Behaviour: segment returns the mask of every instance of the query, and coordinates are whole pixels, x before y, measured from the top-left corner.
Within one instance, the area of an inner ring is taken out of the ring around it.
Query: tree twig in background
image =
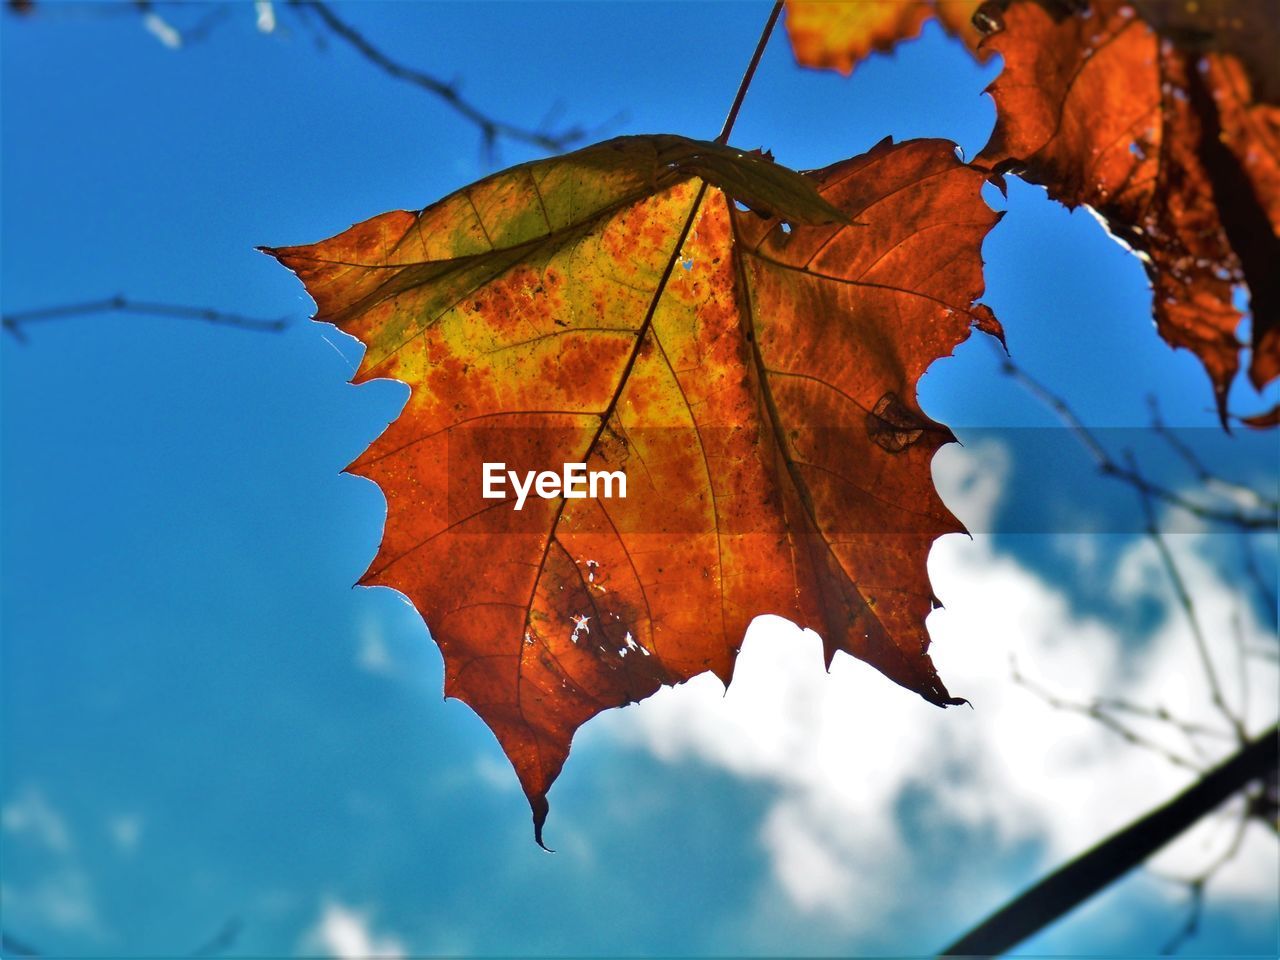
[[[1194,878],[1163,878],[1172,882],[1184,885],[1188,892],[1187,916],[1176,932],[1161,948],[1160,953],[1164,957],[1175,954],[1198,933],[1204,910],[1205,890],[1217,872],[1235,858],[1241,848],[1250,819],[1246,805],[1236,823],[1228,847]]]
[[[1101,697],[1096,702],[1100,709],[1111,710],[1162,723],[1175,727],[1189,736],[1199,736],[1212,739],[1230,741],[1234,740],[1232,733],[1202,724],[1176,718],[1166,707],[1160,706],[1152,708],[1115,698]]]
[[[218,23],[225,19],[230,9],[228,5],[215,5],[207,9],[200,18],[191,26],[180,28],[164,17],[157,11],[157,5],[149,0],[133,0],[133,6],[142,17],[144,28],[166,47],[174,49],[191,46],[207,38]]]
[[[1045,928],[1134,868],[1232,796],[1256,781],[1273,776],[1277,766],[1277,739],[1280,728],[1272,727],[1180,794],[1066,864],[1006,904],[966,934],[940,952],[944,956],[987,956],[1000,954]]]
[[[194,958],[215,957],[223,955],[234,946],[240,935],[243,925],[239,917],[232,917],[207,941],[195,949],[183,955]],[[0,950],[4,951],[5,956],[37,957],[42,955],[38,950],[22,941],[16,939],[6,932],[0,930]]]
[[[109,299],[2,314],[0,321],[4,329],[20,342],[28,342],[24,327],[29,324],[103,313],[124,313],[189,320],[262,332],[280,332],[288,326],[287,319],[266,320],[208,308],[136,300],[120,295]]]
[[[408,66],[392,58],[372,43],[349,23],[337,15],[329,5],[321,0],[289,0],[291,7],[312,12],[331,33],[349,45],[368,61],[393,78],[416,86],[439,98],[480,130],[485,150],[491,153],[500,138],[526,143],[551,152],[560,152],[586,138],[587,131],[576,125],[555,131],[544,128],[528,128],[496,119],[463,98],[455,82],[448,82],[417,68]]]
[[[243,924],[239,917],[231,917],[209,940],[186,955],[194,958],[219,956],[226,953],[234,946],[240,935]]]
[[[573,125],[557,129],[551,127],[556,110],[550,111],[538,127],[530,127],[501,120],[487,113],[462,96],[457,80],[447,80],[395,59],[372,42],[323,0],[288,0],[287,8],[295,12],[300,23],[317,30],[316,37],[332,36],[346,44],[389,77],[415,86],[438,98],[479,129],[487,158],[492,159],[498,141],[502,139],[525,143],[552,153],[558,153],[593,136],[596,131]],[[127,12],[140,15],[145,29],[167,48],[178,49],[204,39],[226,15],[230,5],[216,5],[193,24],[184,26],[161,14],[153,0],[133,0],[129,5],[103,4],[99,9],[105,13]],[[276,5],[268,0],[258,0],[253,5],[256,27],[265,34],[274,32],[277,25]],[[57,8],[55,4],[33,2],[17,3],[9,0],[6,7],[13,13],[28,17],[38,10]],[[602,129],[618,122],[622,115],[617,115],[596,129]],[[97,13],[99,6],[90,6]]]
[[[1011,661],[1012,681],[1023,687],[1053,708],[1076,713],[1094,720],[1130,744],[1152,751],[1177,767],[1199,773],[1205,769],[1204,765],[1178,753],[1142,734],[1113,715],[1110,711],[1131,713],[1149,719],[1156,719],[1184,734],[1194,750],[1200,751],[1194,735],[1222,736],[1223,732],[1174,718],[1161,708],[1147,708],[1122,702],[1114,700],[1085,703],[1068,700],[1053,693],[1026,677],[1020,670],[1016,661]]]
[[[1276,531],[1278,498],[1214,474],[1187,444],[1164,424],[1154,400],[1150,401],[1153,429],[1188,467],[1211,500],[1208,504],[1148,480],[1129,451],[1118,463],[1061,397],[1003,357],[1001,369],[1054,411],[1088,451],[1103,474],[1129,484],[1140,497],[1147,535],[1152,538],[1179,604],[1188,622],[1213,706],[1229,726],[1231,732],[1176,717],[1162,705],[1152,708],[1115,698],[1100,697],[1089,703],[1072,702],[1028,681],[1013,664],[1014,680],[1054,707],[1088,716],[1134,745],[1154,751],[1179,767],[1196,767],[1184,757],[1136,731],[1122,716],[1180,731],[1197,755],[1204,758],[1203,741],[1226,739],[1248,745],[1245,723],[1248,704],[1248,658],[1277,660],[1277,651],[1248,646],[1240,609],[1233,613],[1231,627],[1239,672],[1239,703],[1234,709],[1227,702],[1200,620],[1185,580],[1157,522],[1155,503],[1157,498],[1197,517],[1235,527],[1243,554],[1242,571],[1276,625],[1275,594],[1262,574],[1252,540],[1261,531]],[[1124,837],[1153,818],[1147,818],[1026,891],[947,952],[998,952],[1044,926],[1089,895],[1090,890],[1068,902],[1071,884],[1106,869],[1113,880],[1129,869],[1116,859],[1129,857],[1123,845],[1112,850],[1112,840],[1133,847]],[[1269,742],[1270,767],[1240,786],[1246,793],[1234,834],[1226,849],[1191,878],[1161,878],[1184,885],[1188,891],[1187,916],[1162,949],[1165,955],[1177,952],[1198,933],[1204,911],[1206,889],[1215,874],[1234,858],[1244,841],[1249,822],[1262,821],[1280,833],[1277,811],[1276,728],[1252,745],[1261,748]],[[1147,830],[1152,852],[1195,822],[1188,813],[1180,827],[1165,817],[1168,833],[1161,841]],[[1166,812],[1220,773],[1220,768],[1162,811]],[[1026,932],[1013,940],[1004,924],[1022,925]],[[1111,880],[1102,879],[1093,889],[1099,889]],[[1142,854],[1128,864],[1132,866],[1146,857]]]
[[[1248,671],[1249,663],[1244,625],[1239,606],[1232,611],[1231,619],[1232,635],[1236,652],[1237,668],[1237,684],[1239,692],[1239,704],[1235,712],[1243,725],[1248,720],[1250,709],[1250,689],[1248,679]]]
[[[1199,503],[1178,492],[1149,480],[1140,473],[1118,462],[1062,398],[1023,370],[1008,357],[1001,356],[1000,365],[1001,372],[1017,382],[1054,412],[1072,432],[1093,458],[1102,474],[1114,477],[1146,493],[1203,520],[1233,526],[1242,530],[1261,530],[1274,531],[1280,521],[1280,508],[1245,509],[1233,502],[1227,506]]]
[[[15,938],[6,932],[0,931],[0,949],[6,957],[36,957],[41,955],[36,950],[26,943]]]
[[[1277,596],[1273,584],[1269,584],[1262,574],[1258,564],[1253,542],[1249,534],[1241,532],[1240,543],[1244,570],[1258,595],[1264,609],[1268,612],[1272,628],[1277,627],[1280,613],[1277,608]]]
[[[1194,451],[1164,423],[1156,397],[1149,396],[1148,401],[1153,429],[1190,468],[1201,483],[1210,490],[1216,490],[1223,496],[1236,502],[1249,501],[1254,507],[1275,512],[1280,510],[1280,500],[1267,496],[1260,490],[1225,478],[1211,471]]]
[[[1136,484],[1146,523],[1146,532],[1155,545],[1181,608],[1188,622],[1214,706],[1233,728],[1240,743],[1247,742],[1247,734],[1242,720],[1228,705],[1189,591],[1173,556],[1158,526],[1150,492],[1146,484]],[[1141,476],[1131,455],[1127,455],[1128,470],[1136,476]]]

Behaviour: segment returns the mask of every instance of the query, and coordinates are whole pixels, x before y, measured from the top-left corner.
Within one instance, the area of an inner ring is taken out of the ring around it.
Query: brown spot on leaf
[[[926,424],[891,391],[880,398],[871,412],[866,415],[867,431],[877,445],[892,453],[898,453],[919,440],[925,429]]]

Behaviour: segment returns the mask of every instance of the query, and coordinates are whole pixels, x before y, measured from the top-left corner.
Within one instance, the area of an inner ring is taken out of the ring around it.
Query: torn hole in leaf
[[[895,393],[889,392],[883,395],[866,417],[866,426],[871,439],[884,449],[892,453],[900,452],[919,440],[926,427],[925,422],[913,411],[903,403]]]
[[[735,209],[743,213],[749,213],[760,219],[765,220],[773,219],[777,214],[773,211],[760,206],[754,206],[737,199],[733,200]]]
[[[1004,29],[1004,22],[1000,4],[992,2],[983,4],[973,15],[972,22],[975,28],[984,35],[996,34]]]

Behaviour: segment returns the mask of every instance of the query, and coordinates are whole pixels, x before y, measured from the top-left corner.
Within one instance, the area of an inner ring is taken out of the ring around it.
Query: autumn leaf
[[[760,155],[671,136],[626,137],[496,174],[417,212],[384,213],[322,243],[267,251],[296,272],[319,307],[316,316],[361,339],[368,348],[354,382],[393,377],[413,388],[403,413],[349,469],[380,484],[389,509],[382,546],[361,584],[394,586],[421,611],[445,658],[445,694],[466,701],[494,731],[530,799],[539,843],[549,790],[565,761],[574,732],[591,717],[710,670],[728,684],[745,629],[758,614],[779,614],[821,632],[827,661],[844,650],[936,705],[957,704],[931,665],[924,620],[934,604],[925,561],[934,538],[962,528],[933,490],[929,463],[951,434],[919,409],[915,383],[934,359],[949,354],[975,324],[999,330],[989,310],[973,303],[983,290],[980,243],[998,217],[979,196],[985,174],[963,165],[947,141],[884,142],[865,155],[801,176]],[[524,473],[583,463],[594,473],[623,472],[627,497],[530,497],[517,512],[512,496],[485,498],[485,463]]]
[[[1269,410],[1259,414],[1240,418],[1242,423],[1255,429],[1269,429],[1280,425],[1280,403]]]
[[[1238,60],[1255,82],[1257,99],[1274,103],[1280,100],[1280,58],[1277,54],[1277,25],[1280,20],[1280,9],[1275,0],[1182,0],[1176,3],[1165,0],[1133,0],[1133,5],[1144,20],[1160,34],[1182,49],[1192,53],[1224,53]]]
[[[1280,376],[1280,109],[1254,96],[1259,83],[1274,84],[1275,56],[1268,59],[1269,71],[1253,76],[1244,64],[1258,59],[1258,49],[1280,50],[1274,3],[1185,5],[1148,2],[1139,5],[1156,26],[1145,21],[1134,6],[1114,0],[1096,0],[1083,9],[1057,4],[1053,13],[1031,0],[1013,0],[1002,12],[998,3],[984,7],[983,21],[1001,26],[982,46],[1003,56],[1006,67],[990,89],[997,106],[997,126],[976,163],[1044,185],[1051,196],[1070,207],[1086,205],[1098,213],[1113,234],[1141,256],[1153,286],[1153,311],[1159,332],[1171,345],[1192,350],[1207,367],[1224,424],[1227,394],[1240,366],[1241,345],[1236,335],[1243,316],[1232,299],[1241,284],[1249,290],[1252,336],[1249,376],[1259,390]],[[1237,28],[1249,9],[1253,33]]]
[[[984,59],[988,55],[978,49],[982,35],[972,22],[973,15],[984,0],[787,0],[786,26],[796,60],[803,66],[834,69],[846,74],[873,52],[888,52],[899,42],[915,38],[929,19],[936,18],[948,33],[961,39],[976,56]]]

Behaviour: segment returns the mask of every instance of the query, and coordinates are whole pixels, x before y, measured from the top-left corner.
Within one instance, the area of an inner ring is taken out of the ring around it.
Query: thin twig
[[[1239,704],[1236,712],[1241,721],[1242,725],[1246,723],[1250,712],[1250,702],[1249,667],[1245,633],[1242,614],[1238,606],[1232,612],[1231,620],[1232,626],[1232,634],[1235,645],[1238,675],[1237,680],[1239,691]]]
[[[372,43],[350,24],[341,18],[322,0],[289,0],[292,7],[314,12],[331,33],[348,44],[367,60],[392,77],[419,87],[444,101],[456,112],[479,128],[486,151],[492,151],[498,139],[503,138],[533,145],[550,152],[559,152],[587,137],[587,131],[578,126],[572,126],[556,132],[527,128],[495,119],[462,97],[455,83],[442,80],[417,68],[408,66],[393,59]]]
[[[1261,572],[1254,549],[1254,545],[1250,534],[1240,532],[1240,544],[1245,572],[1262,602],[1263,608],[1267,611],[1271,627],[1276,628],[1280,619],[1280,612],[1277,608],[1277,597],[1273,583],[1269,584]]]
[[[230,10],[229,5],[218,5],[204,11],[202,16],[191,26],[180,28],[160,15],[153,0],[133,0],[133,8],[141,16],[144,27],[151,34],[163,45],[171,49],[185,48],[207,39],[217,25],[226,18]]]
[[[4,950],[4,955],[14,957],[36,957],[40,956],[39,952],[29,945],[4,931],[0,930],[0,949]]]
[[[1264,778],[1260,790],[1247,797],[1248,816],[1254,820],[1264,823],[1280,837],[1280,770],[1273,769],[1268,777]]]
[[[232,917],[207,941],[188,953],[187,956],[195,958],[214,957],[221,956],[233,948],[241,933],[243,924],[239,917]]]
[[[1072,432],[1093,458],[1100,472],[1125,482],[1150,496],[1163,501],[1203,520],[1233,526],[1242,530],[1275,530],[1280,520],[1280,511],[1273,509],[1258,511],[1246,511],[1235,505],[1228,509],[1195,502],[1182,494],[1149,480],[1140,473],[1117,462],[1063,399],[1008,358],[1000,355],[1001,372],[1017,382],[1052,410]]]
[[[721,144],[726,144],[758,65],[783,8],[783,0],[777,0],[774,5],[741,81],[736,95],[721,131],[715,142]]]
[[[1157,399],[1149,395],[1148,402],[1153,429],[1187,465],[1205,487],[1211,490],[1216,488],[1224,497],[1238,502],[1242,499],[1249,499],[1256,507],[1274,512],[1280,510],[1280,501],[1265,495],[1262,491],[1241,483],[1229,480],[1211,471],[1200,458],[1163,420]]]
[[[28,324],[103,313],[123,313],[191,320],[261,332],[278,332],[284,330],[288,324],[286,319],[266,320],[208,308],[136,300],[121,295],[105,300],[63,305],[5,314],[0,319],[4,329],[20,342],[28,342],[24,326]]]
[[[1240,743],[1247,742],[1247,734],[1242,721],[1227,704],[1217,672],[1209,653],[1208,646],[1191,597],[1177,564],[1158,526],[1151,496],[1146,487],[1139,485],[1137,489],[1146,522],[1146,532],[1155,545],[1180,606],[1188,622],[1209,688],[1214,706],[1233,728]],[[1127,455],[1129,470],[1137,474],[1137,469],[1131,455]]]
[[[1061,698],[1025,677],[1015,663],[1011,664],[1013,681],[1026,689],[1051,707],[1079,714],[1094,720],[1132,745],[1152,751],[1175,766],[1198,773],[1203,771],[1203,766],[1188,758],[1143,735],[1108,713],[1097,703],[1079,703]],[[1187,734],[1190,741],[1190,734],[1180,722],[1169,717],[1169,724]]]
[[[1186,886],[1189,894],[1187,917],[1179,928],[1160,950],[1162,957],[1175,954],[1198,933],[1203,913],[1205,889],[1219,870],[1236,857],[1242,845],[1250,819],[1247,805],[1239,815],[1231,840],[1226,849],[1196,876],[1189,878],[1163,878]]]
[[[221,956],[234,947],[242,928],[242,921],[236,916],[229,920],[205,943],[184,955],[193,958],[204,958]],[[7,956],[39,957],[41,953],[33,947],[13,937],[6,932],[0,930],[0,947]]]
[[[1235,739],[1232,733],[1207,725],[1180,719],[1171,714],[1164,706],[1150,707],[1116,698],[1101,697],[1096,702],[1100,709],[1111,710],[1167,724],[1190,736],[1198,736],[1215,739],[1231,741]]]

